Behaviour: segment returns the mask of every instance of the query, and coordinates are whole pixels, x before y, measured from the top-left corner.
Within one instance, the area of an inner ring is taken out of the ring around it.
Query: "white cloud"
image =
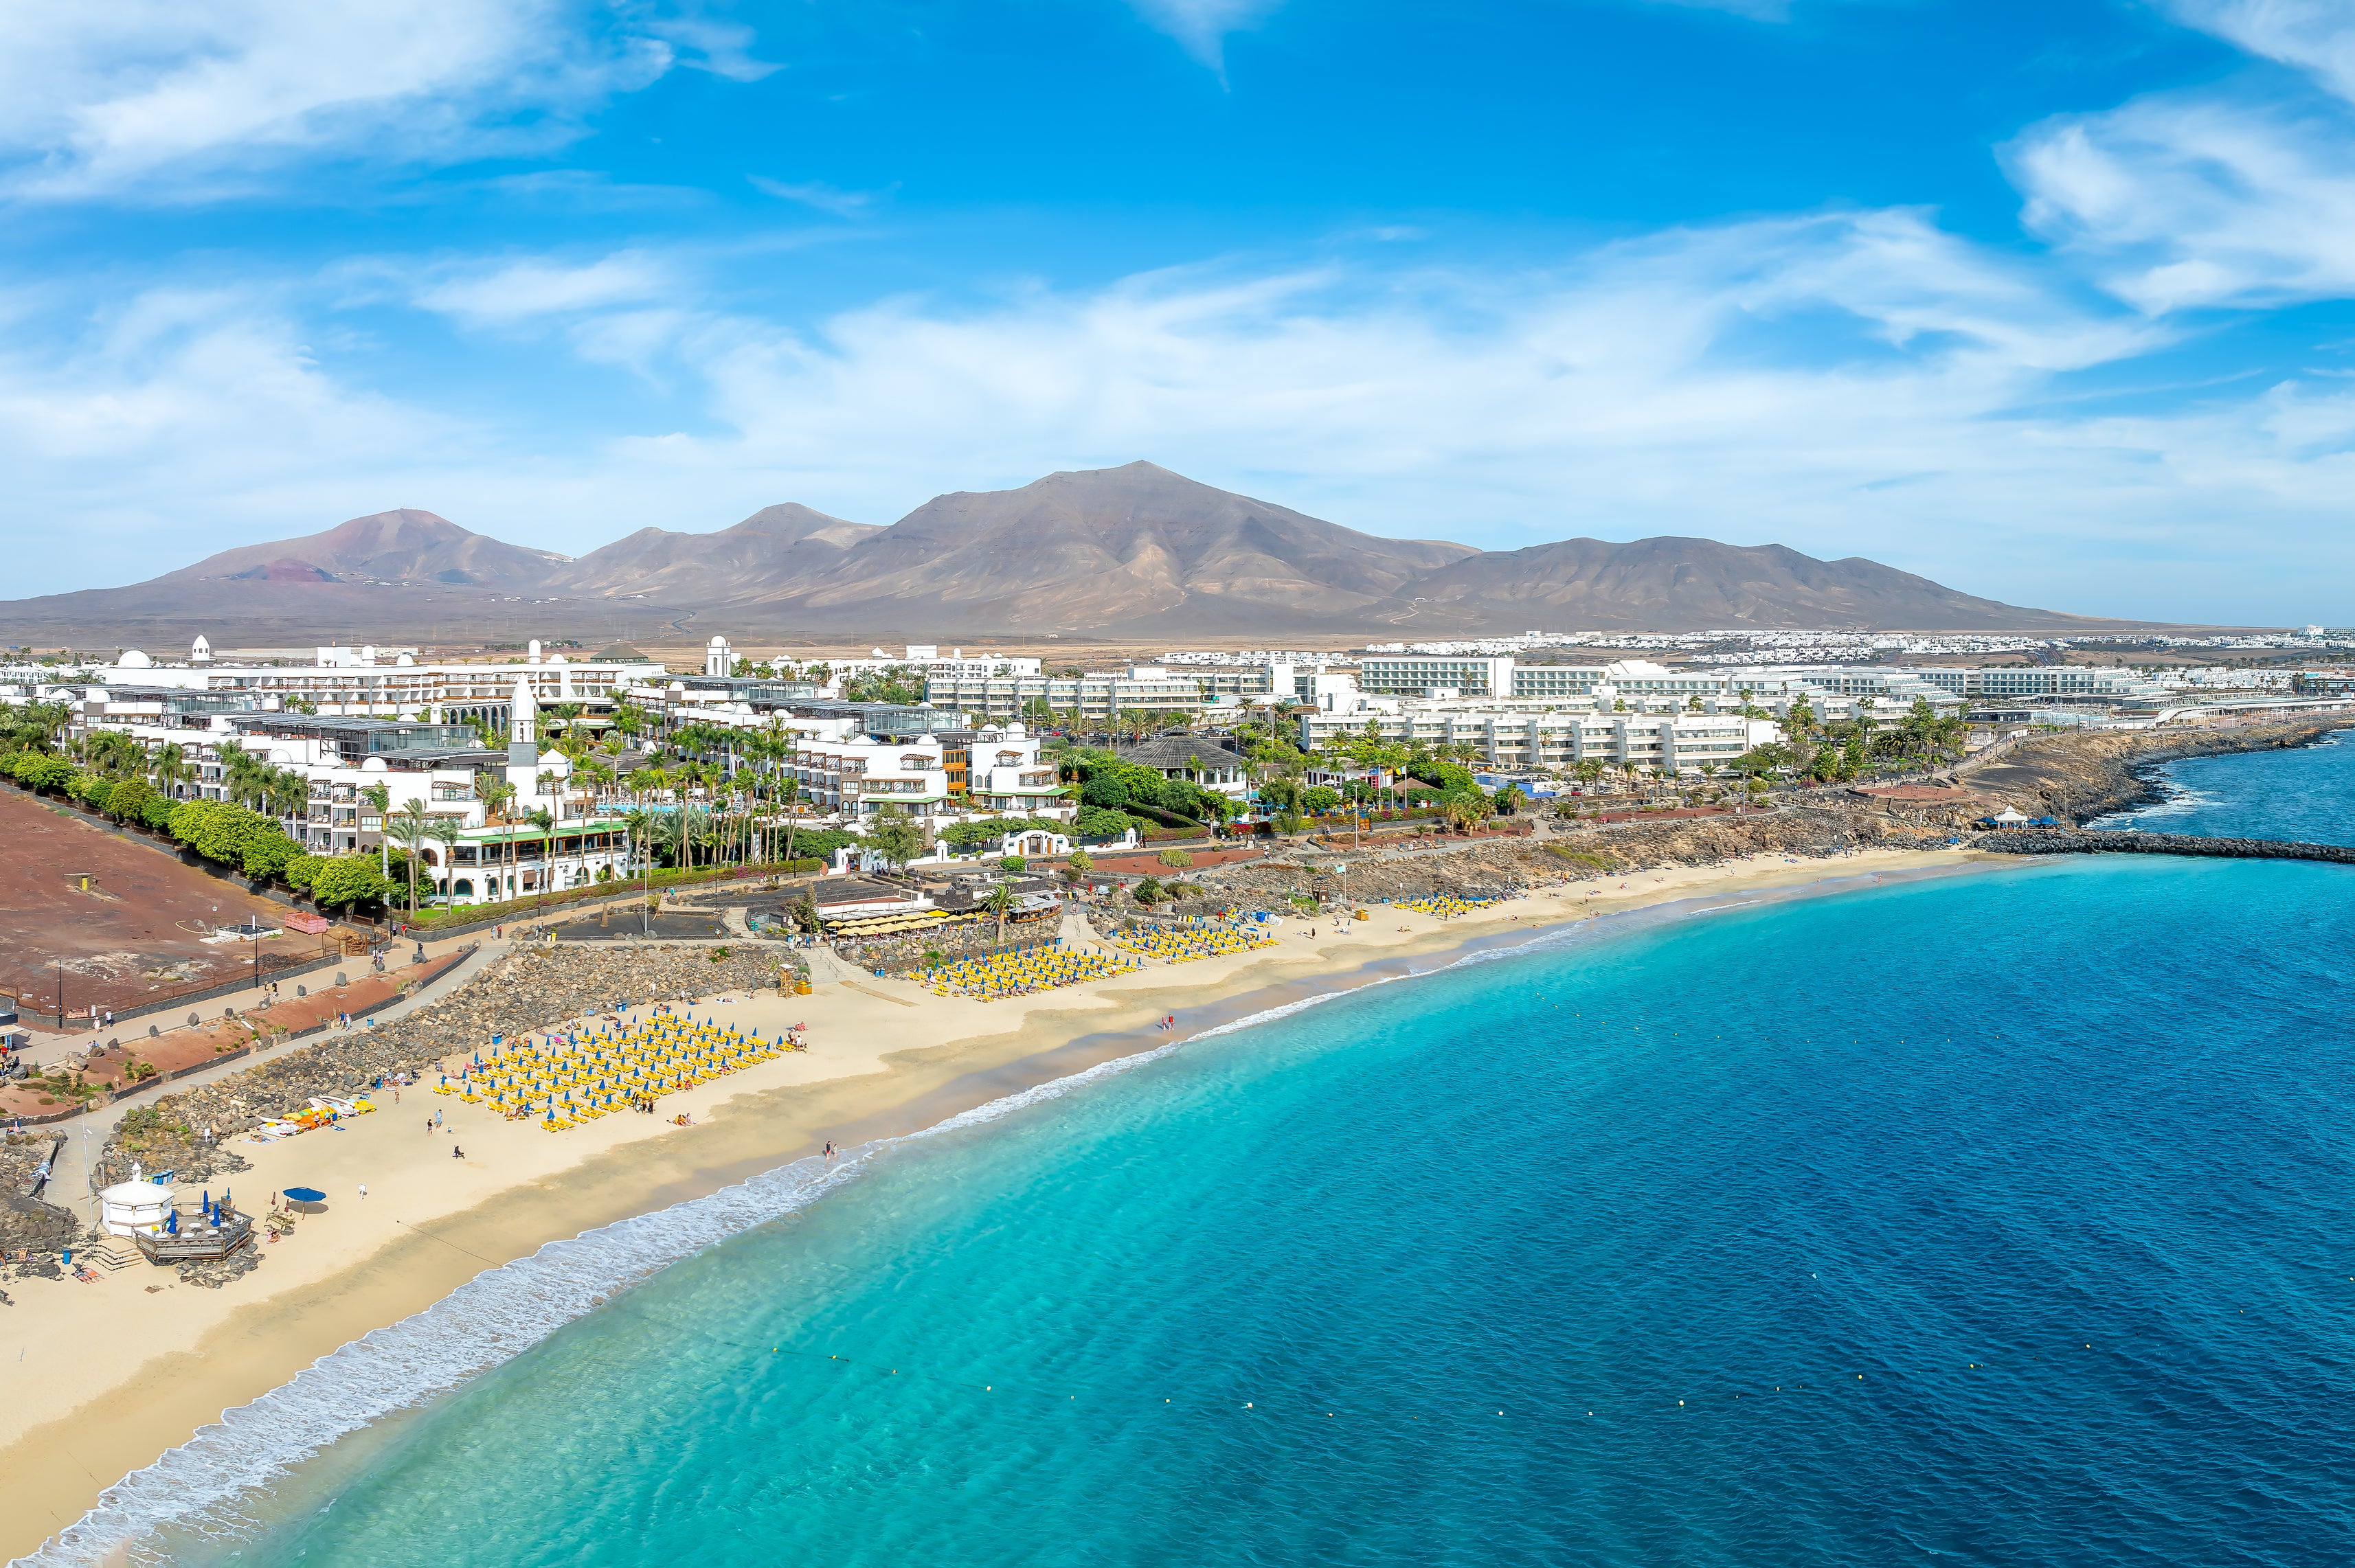
[[[1134,6],[1150,24],[1171,36],[1199,59],[1216,69],[1223,69],[1223,44],[1227,34],[1254,26],[1282,6],[1283,0],[1130,0]]]
[[[642,88],[670,67],[676,48],[650,32],[616,26],[586,0],[112,0],[106,5],[0,7],[0,163],[17,195],[69,196],[133,188],[176,199],[215,193],[286,162],[330,155],[399,164],[541,147],[575,133],[578,116],[613,93]]]
[[[658,299],[678,287],[671,267],[643,251],[626,249],[580,266],[533,259],[445,277],[417,291],[415,302],[429,310],[459,317],[476,324],[508,323]]]
[[[609,387],[594,394],[610,434],[584,434],[575,413],[501,400],[467,417],[359,391],[366,343],[311,360],[333,317],[293,324],[330,293],[144,295],[55,354],[0,358],[0,463],[12,474],[11,543],[20,584],[54,588],[135,579],[230,543],[282,536],[394,504],[423,505],[496,536],[575,554],[640,526],[717,527],[775,500],[886,522],[940,491],[1019,484],[1050,471],[1146,459],[1370,531],[1508,546],[1580,535],[1693,534],[1882,559],[1985,594],[2094,613],[2283,621],[2344,618],[2323,596],[2355,566],[2342,501],[2355,477],[2355,392],[2293,380],[2161,414],[2078,413],[2063,393],[2077,370],[2121,372],[2168,338],[2138,316],[2087,302],[2036,268],[1942,234],[1923,213],[1879,210],[1673,231],[1594,249],[1546,272],[1392,271],[1337,263],[1270,273],[1216,267],[1156,272],[1089,292],[1037,288],[983,304],[888,300],[799,327],[709,304],[715,258],[634,252],[453,267],[410,297],[554,383],[623,366],[648,390],[634,417]],[[18,301],[2,343],[59,313],[48,297]],[[91,520],[69,547],[48,519]]]
[[[855,217],[866,212],[891,192],[845,190],[819,182],[792,183],[755,175],[747,176],[749,183],[762,193],[841,217]]]
[[[1672,5],[1689,8],[1720,10],[1761,21],[1786,21],[1790,15],[1790,0],[1650,0],[1650,3]]]
[[[1334,266],[1263,276],[1199,269],[1148,275],[1092,293],[1038,291],[977,309],[902,299],[846,313],[803,332],[719,313],[621,313],[631,355],[706,386],[709,431],[620,440],[601,459],[639,489],[662,471],[675,493],[734,493],[764,475],[764,495],[883,522],[938,491],[1020,483],[1052,470],[1141,457],[1373,531],[1508,546],[1570,535],[1688,533],[1881,558],[1982,591],[2102,613],[2230,617],[2283,610],[2286,562],[2339,558],[2341,400],[2296,387],[2171,418],[2116,418],[2051,411],[2060,376],[2128,362],[2170,340],[2140,320],[2090,307],[2033,270],[1941,234],[1921,213],[1892,211],[1756,222],[1618,243],[1545,275],[1382,274]],[[2138,577],[2121,577],[2112,557],[2126,549],[2145,559]],[[2236,558],[2222,570],[2209,557],[2221,541]]]
[[[2009,152],[2014,175],[2029,199],[2023,217],[2032,231],[2087,256],[2106,288],[2147,313],[2214,305],[2260,305],[2345,295],[2355,291],[2355,162],[2348,157],[2355,120],[2332,107],[2315,106],[2303,112],[2243,106],[2194,94],[2143,99],[2115,111],[2046,122],[2021,138]]]
[[[2172,0],[2171,14],[2256,56],[2298,69],[2312,80],[2289,84],[2259,67],[2217,84],[2139,98],[2113,110],[2056,118],[2029,130],[2006,150],[2007,161],[2027,200],[2024,219],[2031,230],[2087,260],[2105,288],[2145,312],[2158,313],[2191,308],[2265,306],[2355,293],[2355,13],[2341,0]]]
[[[2187,24],[2223,38],[2250,53],[2307,70],[2339,97],[2355,101],[2355,15],[2342,0],[2171,0],[2169,10]]]

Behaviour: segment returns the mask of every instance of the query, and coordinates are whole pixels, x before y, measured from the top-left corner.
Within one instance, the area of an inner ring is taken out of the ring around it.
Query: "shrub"
[[[245,842],[240,863],[245,874],[254,879],[266,879],[280,875],[292,860],[303,857],[301,848],[282,832],[251,834]]]
[[[1128,831],[1133,820],[1124,811],[1083,804],[1076,814],[1072,826],[1077,834],[1084,838],[1096,839],[1117,838]]]
[[[1161,865],[1174,869],[1190,866],[1193,863],[1193,857],[1183,849],[1168,848],[1160,852],[1156,858]]]
[[[1000,868],[1008,873],[1018,874],[1027,871],[1027,861],[1025,857],[1018,855],[1009,855],[1001,858],[997,863]]]
[[[107,810],[120,819],[144,821],[147,807],[156,797],[153,789],[143,780],[131,779],[116,782],[110,795]]]
[[[325,858],[312,874],[312,890],[314,899],[323,908],[381,900],[388,891],[387,885],[371,860],[360,854]]]

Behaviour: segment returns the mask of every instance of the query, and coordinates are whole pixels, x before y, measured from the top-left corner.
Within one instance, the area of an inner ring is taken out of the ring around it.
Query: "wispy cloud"
[[[1281,7],[1284,0],[1131,0],[1136,10],[1153,26],[1168,34],[1201,62],[1223,73],[1225,38],[1229,34],[1256,26]]]
[[[897,184],[879,191],[845,190],[821,182],[787,182],[759,175],[747,175],[750,184],[765,194],[841,217],[862,216],[898,189]]]
[[[156,199],[190,200],[249,187],[278,168],[325,157],[400,165],[548,147],[580,133],[582,114],[614,93],[642,89],[669,69],[690,37],[622,25],[585,0],[221,0],[193,6],[169,0],[116,0],[104,5],[0,6],[0,181],[17,196],[60,198],[136,192]]]
[[[2181,21],[2223,38],[2249,53],[2306,69],[2338,96],[2355,101],[2355,15],[2342,0],[2168,0],[2168,8]]]
[[[671,268],[643,251],[620,251],[584,264],[570,265],[541,260],[530,260],[443,278],[417,291],[414,301],[425,309],[462,318],[475,324],[503,324],[654,301],[676,291],[677,285]]]
[[[1791,13],[1790,0],[1646,0],[1651,4],[1661,4],[1697,9],[1719,10],[1761,21],[1787,21]]]
[[[228,543],[306,531],[388,504],[423,504],[491,533],[573,554],[641,525],[715,526],[778,499],[885,522],[939,491],[1020,483],[1053,469],[1151,459],[1371,531],[1508,546],[1574,535],[1699,534],[1887,560],[1979,591],[2098,613],[2289,620],[2326,615],[2309,598],[2355,567],[2342,501],[2355,477],[2355,394],[2337,381],[2275,381],[2131,416],[2061,395],[2083,371],[2118,375],[2173,340],[2161,325],[2089,299],[2050,270],[1942,233],[1923,212],[1888,209],[1676,229],[1569,256],[1541,273],[1328,263],[1268,271],[1222,265],[1154,272],[1087,291],[1034,287],[986,303],[890,299],[801,324],[741,313],[714,257],[635,250],[450,264],[404,297],[555,382],[623,366],[649,394],[599,433],[506,401],[460,416],[427,393],[401,401],[368,390],[365,344],[326,354],[348,286],[146,292],[49,355],[0,357],[0,450],[18,514],[91,517],[95,551],[19,548],[19,583],[81,587],[111,559],[123,581]],[[0,302],[19,323],[59,315],[58,297]],[[2130,583],[2115,569],[2122,548],[2139,562]]]
[[[2147,95],[2112,110],[2060,117],[2031,128],[2006,149],[2007,161],[2028,200],[2024,217],[2031,230],[2088,259],[2105,288],[2144,311],[2158,313],[2205,306],[2261,307],[2355,293],[2355,11],[2334,0],[2173,0],[2176,16],[2255,54],[2307,73],[2311,88],[2254,70],[2199,88]]]

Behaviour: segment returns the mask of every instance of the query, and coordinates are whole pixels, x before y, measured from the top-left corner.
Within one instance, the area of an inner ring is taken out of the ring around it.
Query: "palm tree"
[[[527,820],[542,832],[543,857],[536,885],[536,903],[545,896],[550,877],[554,852],[553,845],[556,820],[552,812],[546,807],[537,807],[528,813]]]
[[[983,902],[983,907],[996,916],[996,945],[1000,948],[1004,946],[1006,918],[1016,899],[1010,884],[999,883]]]
[[[475,779],[475,793],[485,802],[486,825],[503,820],[506,804],[515,795],[515,787],[503,778],[478,773]],[[506,883],[512,880],[512,838],[506,840],[508,853],[507,863],[502,874],[504,880],[496,891],[499,895],[492,902],[504,902],[509,889]]]
[[[653,820],[649,812],[641,808],[633,808],[623,819],[629,846],[627,853],[634,858],[641,858],[645,880],[642,885],[642,927],[645,917],[645,895],[649,892],[652,860],[649,845]]]
[[[421,802],[413,799],[406,802],[398,816],[385,822],[385,838],[398,837],[408,852],[409,910],[413,920],[417,908],[417,885],[420,852],[428,836],[431,821],[428,812]]]
[[[461,839],[463,830],[454,817],[434,817],[426,827],[426,835],[442,847],[443,880],[445,887],[454,886],[454,851]]]
[[[389,879],[389,822],[386,821],[386,813],[389,810],[390,790],[388,783],[379,782],[364,787],[358,793],[361,800],[378,814],[380,849],[380,874]]]

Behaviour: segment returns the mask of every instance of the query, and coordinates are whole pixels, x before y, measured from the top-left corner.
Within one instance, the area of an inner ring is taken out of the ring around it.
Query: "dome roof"
[[[123,668],[149,668],[153,666],[153,659],[142,651],[135,649],[125,652],[119,659],[116,666]]]

